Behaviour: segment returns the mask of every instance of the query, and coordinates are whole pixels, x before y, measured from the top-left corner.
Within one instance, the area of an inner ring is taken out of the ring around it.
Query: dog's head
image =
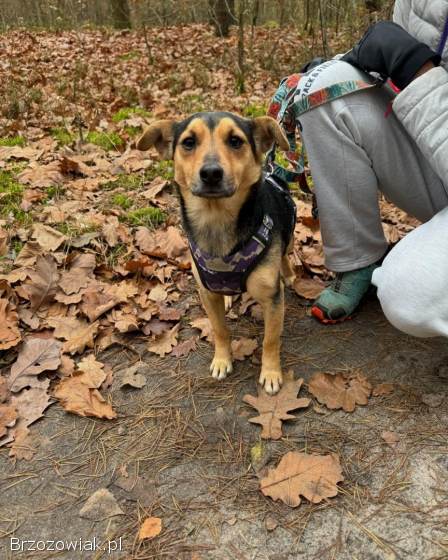
[[[245,191],[260,179],[263,155],[275,141],[281,149],[288,149],[288,142],[277,122],[269,117],[260,117],[252,119],[245,119],[227,112],[205,112],[195,114],[180,122],[169,120],[162,120],[152,123],[137,142],[137,149],[146,150],[153,146],[157,149],[162,158],[174,160],[175,180],[184,195],[191,194],[197,197],[212,199],[226,198]]]

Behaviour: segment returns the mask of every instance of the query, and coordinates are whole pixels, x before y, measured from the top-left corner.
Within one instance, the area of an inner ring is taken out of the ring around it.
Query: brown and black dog
[[[175,183],[179,193],[183,224],[189,240],[192,254],[192,270],[199,287],[200,297],[214,330],[215,352],[210,368],[213,378],[222,379],[233,370],[229,331],[225,323],[225,295],[245,291],[262,306],[265,326],[260,383],[268,393],[275,394],[281,386],[280,341],[284,316],[284,282],[290,283],[294,277],[287,255],[294,227],[295,209],[286,184],[265,180],[262,171],[263,154],[275,143],[282,149],[288,149],[288,142],[277,122],[269,117],[247,119],[225,112],[196,113],[181,122],[162,120],[152,123],[137,142],[138,149],[145,150],[155,146],[162,158],[174,160]]]

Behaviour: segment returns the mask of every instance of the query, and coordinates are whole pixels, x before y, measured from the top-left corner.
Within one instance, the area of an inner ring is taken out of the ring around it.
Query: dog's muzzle
[[[233,195],[236,189],[225,180],[223,168],[219,165],[214,163],[204,165],[199,172],[199,177],[197,183],[192,188],[192,195],[208,198],[218,198],[229,197]]]

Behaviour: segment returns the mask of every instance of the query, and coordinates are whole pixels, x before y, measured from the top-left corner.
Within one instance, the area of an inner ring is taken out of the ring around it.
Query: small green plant
[[[70,238],[74,238],[86,233],[94,232],[98,230],[99,226],[96,224],[88,222],[79,222],[75,223],[69,222],[62,222],[55,225],[55,229],[56,229],[65,235]]]
[[[145,176],[147,180],[152,180],[156,178],[156,177],[160,177],[169,181],[173,180],[174,176],[174,172],[173,163],[167,160],[157,161],[152,167],[148,168],[145,172]]]
[[[151,228],[153,228],[163,223],[167,219],[167,215],[163,211],[158,208],[150,206],[150,207],[141,208],[127,213],[126,215],[120,219],[131,226],[145,226]]]
[[[142,186],[144,178],[142,174],[133,173],[135,174],[121,174],[115,179],[107,182],[102,185],[102,189],[106,191],[113,190],[120,188],[126,190],[134,190],[139,188]]]
[[[262,116],[266,116],[267,109],[266,105],[265,105],[250,104],[245,107],[244,107],[242,112],[245,117],[254,118]]]
[[[72,144],[76,138],[74,134],[73,134],[65,128],[61,127],[51,129],[50,134],[57,142],[61,146]]]
[[[15,180],[13,174],[10,172],[0,170],[0,217],[7,219],[13,218],[15,222],[21,225],[28,225],[32,220],[30,214],[21,209],[20,205],[22,198],[23,190],[23,186]]]
[[[138,135],[142,133],[142,129],[141,127],[131,126],[127,126],[125,127],[124,128],[124,132],[127,133],[130,138],[133,138]]]
[[[117,123],[130,118],[134,116],[151,117],[151,113],[140,107],[125,107],[116,112],[112,117],[112,121]]]
[[[24,147],[26,144],[26,139],[21,136],[16,136],[12,137],[6,137],[0,138],[0,146],[11,147],[17,146]]]
[[[115,205],[120,207],[125,210],[129,209],[132,205],[133,203],[132,199],[127,196],[123,194],[116,194],[112,199],[112,203]]]
[[[127,249],[126,245],[122,243],[118,243],[115,247],[109,249],[106,256],[106,264],[111,268],[115,266],[118,262],[120,257],[126,254]]]
[[[52,199],[59,200],[63,195],[66,191],[66,190],[63,186],[59,185],[52,185],[54,186],[47,187],[46,190],[46,195],[45,202],[46,202]]]
[[[141,57],[141,53],[140,52],[135,50],[132,50],[127,53],[121,55],[120,54],[118,58],[121,60],[128,61],[128,60],[137,59]]]
[[[117,133],[113,132],[108,133],[104,132],[92,131],[87,134],[86,139],[87,142],[97,145],[107,151],[116,150],[124,144],[123,140]]]
[[[179,107],[181,112],[189,114],[189,113],[193,113],[205,111],[207,108],[205,104],[204,99],[201,95],[192,94],[188,94],[179,100]]]

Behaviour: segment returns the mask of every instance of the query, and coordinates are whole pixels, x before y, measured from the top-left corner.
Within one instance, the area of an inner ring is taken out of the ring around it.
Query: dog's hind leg
[[[289,256],[290,255],[286,254],[282,257],[282,274],[284,281],[285,285],[289,287],[294,283],[295,278],[295,274],[292,268]]]

